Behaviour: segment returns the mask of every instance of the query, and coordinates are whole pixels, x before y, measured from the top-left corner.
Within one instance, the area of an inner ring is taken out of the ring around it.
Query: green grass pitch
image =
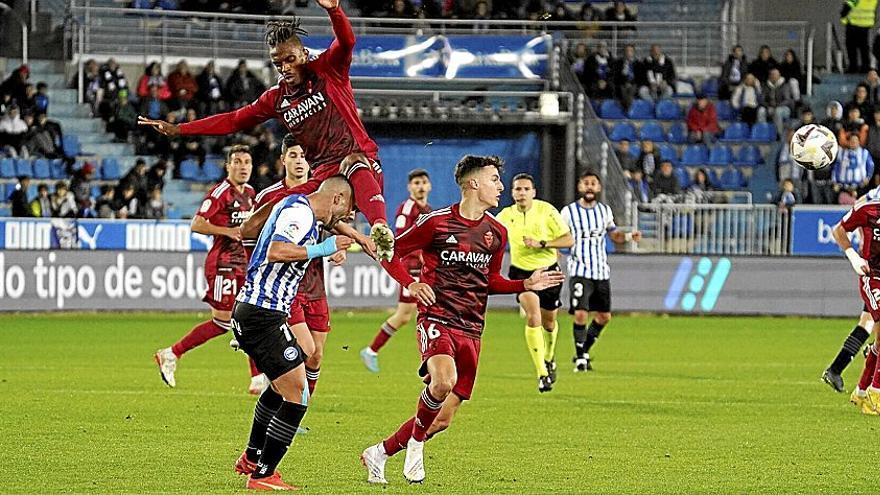
[[[854,324],[854,320],[636,316],[615,318],[594,349],[596,372],[574,376],[569,363],[573,351],[569,317],[562,317],[559,349],[560,379],[551,394],[539,395],[524,345],[522,320],[513,312],[490,311],[474,399],[464,405],[451,428],[426,445],[427,480],[423,486],[407,486],[401,474],[403,455],[388,461],[388,488],[368,486],[358,456],[362,449],[382,438],[413,413],[421,386],[415,374],[418,358],[412,325],[399,332],[381,354],[382,373],[373,376],[362,367],[357,352],[371,339],[385,315],[379,312],[335,312],[321,379],[304,424],[312,431],[297,438],[281,467],[287,481],[306,486],[306,493],[469,493],[543,494],[548,493],[855,493],[875,486],[872,465],[880,419],[859,415],[843,395],[835,394],[817,379]],[[0,335],[5,346],[0,361],[0,438],[2,493],[242,493],[244,480],[232,473],[232,465],[246,441],[255,399],[244,393],[249,379],[244,355],[230,351],[225,335],[190,353],[179,362],[176,390],[166,389],[151,358],[156,348],[170,344],[206,314],[107,314],[7,315],[0,317]],[[854,383],[864,361],[859,355],[844,376],[849,387]]]

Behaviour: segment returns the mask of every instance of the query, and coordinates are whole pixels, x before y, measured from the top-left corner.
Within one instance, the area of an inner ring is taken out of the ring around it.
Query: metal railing
[[[607,42],[613,54],[618,55],[626,44],[634,44],[639,56],[645,56],[652,44],[660,44],[677,66],[700,70],[707,74],[717,72],[734,44],[742,44],[747,53],[757,53],[759,46],[767,43],[778,54],[788,48],[794,49],[803,61],[807,56],[808,22],[716,21],[638,22],[576,22],[501,20],[483,21],[449,19],[433,20],[356,18],[350,19],[357,35],[378,35],[389,34],[419,36],[462,34],[513,35],[532,35],[555,32],[571,46],[584,41],[591,47],[599,41]],[[184,12],[91,7],[88,0],[73,0],[71,4],[72,22],[69,31],[73,36],[82,27],[82,54],[91,57],[103,56],[153,58],[158,57],[219,59],[265,59],[264,24],[273,16]],[[331,27],[326,17],[300,17],[303,28],[313,35],[331,34]]]
[[[643,233],[643,240],[639,244],[639,252],[673,254],[748,255],[785,255],[790,252],[791,216],[789,210],[769,205],[667,204],[650,203],[638,205],[637,226]]]

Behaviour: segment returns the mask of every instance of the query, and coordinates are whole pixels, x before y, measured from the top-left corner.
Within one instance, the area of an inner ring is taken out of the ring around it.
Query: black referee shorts
[[[287,324],[288,315],[282,312],[270,310],[236,300],[233,310],[231,323],[237,340],[240,346],[254,361],[258,369],[265,374],[270,380],[274,380],[303,364],[306,358],[295,337]]]
[[[540,308],[545,310],[552,311],[561,308],[562,304],[560,299],[562,284],[556,286],[547,288],[540,291],[530,291],[538,295],[539,299]],[[508,278],[512,280],[523,280],[529,278],[535,271],[523,270],[511,265],[508,274]],[[559,264],[555,264],[546,269],[549,271],[560,270]],[[517,302],[519,299],[519,295],[517,295]]]
[[[582,277],[572,277],[569,279],[570,287],[570,306],[569,313],[572,314],[577,310],[601,312],[611,312],[611,289],[609,280],[601,280],[589,279]]]

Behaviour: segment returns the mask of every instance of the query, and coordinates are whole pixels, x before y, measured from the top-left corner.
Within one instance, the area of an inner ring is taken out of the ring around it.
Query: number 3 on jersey
[[[420,345],[422,354],[427,351],[428,341],[438,338],[440,335],[440,331],[436,327],[435,323],[431,323],[426,330],[423,324],[418,324],[418,329],[420,336]]]

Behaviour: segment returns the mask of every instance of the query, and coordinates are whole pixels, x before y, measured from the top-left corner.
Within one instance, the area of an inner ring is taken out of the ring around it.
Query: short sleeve
[[[570,232],[570,228],[561,215],[556,209],[551,206],[548,209],[548,217],[551,234],[551,240],[556,239]]]
[[[867,208],[863,205],[858,205],[846,213],[840,223],[846,232],[851,232],[862,226],[866,226],[868,222]]]
[[[312,230],[314,222],[314,214],[309,206],[299,203],[295,203],[285,207],[280,211],[276,220],[271,240],[274,241],[301,244]]]
[[[611,232],[616,231],[617,227],[614,220],[614,216],[612,210],[606,206],[607,219],[606,222],[606,231]]]
[[[219,198],[213,197],[209,194],[202,202],[196,214],[204,218],[210,222],[213,218],[225,205],[225,199],[222,194]]]

